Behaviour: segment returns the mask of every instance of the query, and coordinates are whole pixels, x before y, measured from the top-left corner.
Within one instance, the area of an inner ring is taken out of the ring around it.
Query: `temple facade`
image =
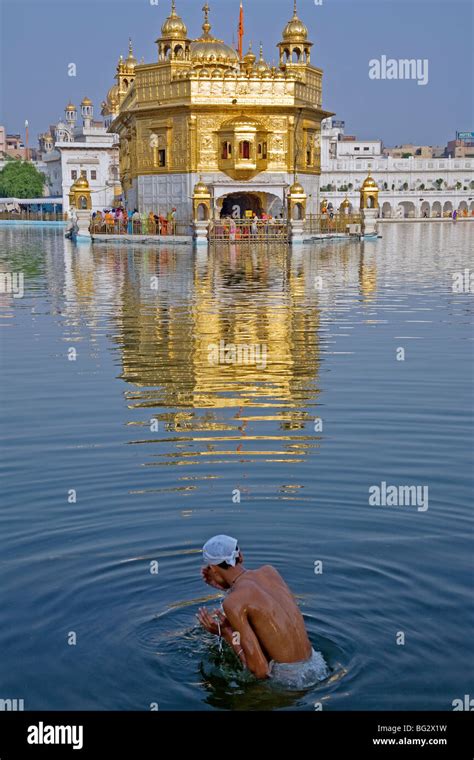
[[[322,109],[322,70],[312,64],[312,47],[307,28],[299,17],[295,1],[293,16],[284,28],[278,47],[278,66],[267,64],[261,45],[257,54],[251,49],[241,59],[236,49],[213,36],[207,3],[203,9],[204,18],[201,37],[192,39],[172,0],[171,11],[157,40],[157,62],[137,63],[130,46],[128,58],[119,60],[115,85],[110,89],[102,114],[108,118],[109,130],[120,136],[120,176],[127,208],[164,213],[176,208],[176,219],[190,219],[193,214],[193,195],[196,185],[208,187],[210,197],[210,215],[214,218],[228,215],[243,216],[249,211],[277,216],[286,211],[288,191],[297,181],[307,195],[307,213],[319,211],[319,177],[321,169],[321,121],[333,114]]]

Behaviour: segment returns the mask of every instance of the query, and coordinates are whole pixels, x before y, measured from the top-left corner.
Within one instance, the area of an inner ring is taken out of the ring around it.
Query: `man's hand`
[[[217,609],[210,613],[205,608],[201,607],[197,615],[200,624],[210,633],[214,635],[219,635],[219,630],[220,628],[220,633],[223,637],[226,632],[232,634],[232,629],[227,619],[221,610]]]
[[[225,590],[225,587],[221,585],[216,581],[211,578],[210,572],[210,568],[208,567],[204,567],[201,571],[202,576],[205,582],[209,585],[220,590]]]

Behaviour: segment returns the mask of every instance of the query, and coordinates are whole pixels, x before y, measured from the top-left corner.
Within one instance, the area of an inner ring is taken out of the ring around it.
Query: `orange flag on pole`
[[[238,36],[238,48],[239,58],[242,59],[243,55],[243,48],[244,26],[244,16],[243,5],[240,1],[240,13],[239,17]]]

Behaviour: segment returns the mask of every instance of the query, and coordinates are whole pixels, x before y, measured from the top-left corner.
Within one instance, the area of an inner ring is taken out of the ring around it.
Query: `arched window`
[[[87,208],[87,198],[84,196],[80,196],[79,199],[79,208],[83,210],[86,210]]]
[[[293,51],[292,60],[293,63],[299,63],[301,58],[301,51],[299,48],[295,48]]]
[[[202,203],[198,205],[197,212],[198,221],[207,221],[208,217],[208,209],[206,205]]]
[[[293,208],[293,220],[295,221],[299,221],[302,219],[303,213],[303,208],[301,203],[296,203]]]
[[[246,140],[240,142],[239,147],[239,155],[241,159],[250,159],[251,155],[251,145],[250,141]]]
[[[222,159],[225,160],[231,158],[232,154],[232,144],[228,141],[224,141],[222,144]]]

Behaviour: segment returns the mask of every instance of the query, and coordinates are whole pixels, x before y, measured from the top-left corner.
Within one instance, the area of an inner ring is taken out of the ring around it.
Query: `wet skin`
[[[244,665],[258,678],[266,678],[269,674],[269,662],[290,663],[308,659],[312,650],[306,631],[302,615],[289,588],[277,570],[269,565],[253,570],[245,570],[240,562],[236,567],[224,571],[215,566],[210,566],[201,571],[205,582],[214,587],[229,591],[223,603],[224,614],[218,609],[211,613],[200,607],[198,618],[202,626],[211,633],[218,635],[220,626],[221,635],[232,647]]]

